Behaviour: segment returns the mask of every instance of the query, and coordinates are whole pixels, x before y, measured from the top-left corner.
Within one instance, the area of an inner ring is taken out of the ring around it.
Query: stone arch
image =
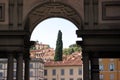
[[[82,19],[80,15],[75,9],[68,5],[58,2],[48,2],[40,5],[38,5],[31,10],[27,16],[25,20],[24,29],[30,32],[31,34],[34,28],[35,28],[38,23],[48,18],[55,17],[65,18],[66,19],[72,22],[76,25],[78,29],[82,29],[82,23],[83,25],[82,20]]]

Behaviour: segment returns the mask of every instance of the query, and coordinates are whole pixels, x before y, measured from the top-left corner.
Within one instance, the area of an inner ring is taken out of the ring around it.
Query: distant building
[[[107,59],[102,58],[104,59],[99,59],[99,63],[100,77],[99,75],[100,79],[101,80],[120,80],[120,59],[116,59],[106,58]]]
[[[46,62],[44,66],[45,66],[44,69],[45,67],[44,72],[44,80],[82,80],[82,65],[81,56],[80,55],[74,56],[77,54],[73,54],[73,56],[72,54],[70,58],[69,56],[67,60],[59,61],[54,62],[56,61],[50,61]]]
[[[44,64],[43,60],[39,58],[37,59],[33,58],[35,59],[31,59],[30,62],[30,66],[29,64],[30,68],[30,80],[44,80]],[[7,80],[7,59],[0,59],[0,80]],[[16,70],[17,64],[16,66],[16,62],[14,59],[14,66],[13,64],[14,69],[13,76],[14,80],[16,80]],[[24,80],[24,74],[23,76],[23,80]],[[23,66],[24,68],[24,64],[23,62]],[[24,73],[24,70],[23,71]]]
[[[54,53],[55,53],[54,49],[49,47],[49,45],[36,42],[35,47],[34,45],[30,51],[31,56],[29,57],[34,58],[40,58],[44,60],[46,62],[47,61],[54,60]]]
[[[38,58],[33,58],[32,60],[31,58],[30,65],[30,80],[44,80],[44,63],[42,59]]]

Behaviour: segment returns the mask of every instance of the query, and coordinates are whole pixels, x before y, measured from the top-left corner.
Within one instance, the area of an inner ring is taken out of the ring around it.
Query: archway
[[[27,16],[24,23],[24,28],[26,32],[27,32],[24,41],[25,39],[25,45],[26,43],[25,47],[28,49],[25,51],[28,51],[30,46],[31,45],[34,44],[29,41],[30,39],[30,35],[31,37],[32,32],[38,23],[48,18],[53,18],[55,17],[64,18],[70,21],[74,24],[75,24],[79,31],[80,28],[81,30],[83,25],[81,15],[79,14],[78,13],[75,9],[70,6],[67,5],[62,3],[56,2],[47,2],[49,3],[45,3],[37,6],[32,9]],[[28,69],[29,69],[27,65],[28,63],[28,61],[26,61],[26,66],[25,68],[26,74],[30,72],[29,71]],[[29,75],[28,75],[24,78],[27,80],[29,77]],[[29,56],[29,54],[30,53],[26,52],[25,56],[28,54]],[[28,45],[29,43],[30,45]]]

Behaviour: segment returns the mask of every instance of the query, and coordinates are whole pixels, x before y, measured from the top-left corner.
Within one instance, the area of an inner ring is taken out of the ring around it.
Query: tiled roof
[[[45,62],[45,67],[50,67],[55,66],[59,67],[57,66],[82,66],[82,61],[51,61],[49,62]]]
[[[72,56],[67,59],[68,60],[58,61],[49,61],[45,62],[45,67],[51,67],[58,66],[56,67],[61,66],[82,66],[81,54],[80,56],[79,54],[75,56],[69,55]],[[75,55],[74,53],[73,55]]]

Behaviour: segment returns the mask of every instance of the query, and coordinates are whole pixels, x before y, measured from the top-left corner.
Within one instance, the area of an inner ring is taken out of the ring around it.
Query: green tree
[[[74,52],[78,51],[78,52],[82,51],[82,49],[79,45],[75,44],[73,44],[68,47],[71,48],[72,48]]]
[[[69,55],[75,52],[81,52],[82,50],[82,48],[76,44],[72,44],[68,47],[70,48],[67,48],[63,49],[63,53],[66,55]]]
[[[72,54],[74,51],[75,53],[74,48],[69,48],[68,51],[69,49],[69,54]]]
[[[63,46],[62,38],[62,34],[61,30],[59,30],[57,39],[56,44],[55,54],[54,59],[56,61],[62,61],[62,60],[63,50],[62,52]]]
[[[68,48],[64,48],[63,50],[63,54],[68,55],[69,55],[69,51]]]

